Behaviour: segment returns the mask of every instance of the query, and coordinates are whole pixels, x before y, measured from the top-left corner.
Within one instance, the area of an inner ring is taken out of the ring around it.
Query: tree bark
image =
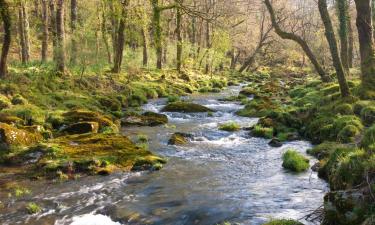
[[[114,59],[114,65],[112,71],[112,72],[117,73],[121,72],[121,68],[123,57],[123,53],[125,41],[125,25],[127,14],[127,8],[128,2],[127,0],[122,2],[122,11],[118,29],[117,34],[116,41],[117,39],[116,48],[116,53]]]
[[[77,0],[71,0],[71,15],[70,13],[71,18],[70,25],[72,38],[71,39],[71,57],[70,61],[73,65],[76,64],[77,54],[77,44],[75,32],[77,27],[77,21],[78,13]]]
[[[3,43],[0,61],[0,78],[4,78],[6,77],[8,73],[7,60],[11,42],[11,17],[9,9],[9,5],[6,0],[0,0],[0,13],[4,28],[4,34]]]
[[[147,29],[148,28],[144,27],[142,29],[142,37],[143,41],[142,39],[143,51],[143,66],[147,67],[148,63],[148,42],[147,33]]]
[[[64,20],[64,0],[57,0],[56,11],[56,48],[57,46],[56,53],[56,57],[57,69],[60,73],[65,74],[66,70],[65,53],[65,41]]]
[[[45,63],[47,61],[48,43],[48,11],[47,0],[42,0],[42,42],[41,55],[41,59],[42,63]]]
[[[340,53],[342,64],[344,68],[347,73],[349,72],[349,61],[348,40],[348,24],[349,14],[348,9],[349,11],[348,5],[348,1],[346,0],[337,0],[337,11],[339,23],[339,34],[341,47],[341,51]]]
[[[50,21],[50,30],[52,38],[53,52],[53,60],[56,61],[57,57],[57,38],[56,21],[56,15],[55,4],[55,0],[49,0]]]
[[[352,68],[353,66],[354,48],[354,41],[353,30],[350,15],[347,16],[349,16],[348,21],[348,60],[349,68]],[[350,0],[348,0],[349,3],[347,4],[350,4]]]
[[[271,20],[272,23],[276,33],[283,39],[291,40],[296,42],[303,50],[308,57],[317,72],[320,76],[323,82],[329,82],[330,80],[321,66],[305,40],[302,39],[302,38],[295,34],[286,32],[281,29],[276,19],[276,17],[272,6],[269,0],[265,0],[265,4],[270,14]]]
[[[30,52],[29,33],[29,26],[28,15],[27,11],[26,2],[22,1],[20,1],[18,13],[19,25],[20,44],[21,48],[21,59],[22,63],[28,63],[30,58]]]
[[[162,59],[163,55],[161,35],[161,27],[160,23],[161,11],[159,7],[159,3],[158,0],[152,0],[153,16],[152,22],[153,24],[154,32],[153,30],[154,36],[154,41],[156,50],[157,64],[158,65],[156,65],[158,69],[162,69]]]
[[[325,29],[325,35],[327,40],[329,44],[330,50],[332,56],[333,64],[335,68],[340,88],[341,94],[342,97],[346,97],[350,95],[350,91],[347,82],[346,83],[345,73],[339,54],[336,40],[334,32],[333,27],[327,7],[327,5],[326,0],[318,0],[318,4],[319,10]]]
[[[371,0],[355,0],[356,7],[357,13],[356,25],[357,27],[359,40],[361,61],[361,68],[362,76],[361,74],[362,85],[364,88],[373,90],[375,87],[375,64],[373,42],[373,34],[372,17]]]
[[[107,36],[107,28],[106,21],[107,23],[106,12],[104,2],[102,2],[102,12],[101,25],[101,29],[102,37],[104,44],[106,48],[107,54],[107,59],[109,64],[112,64],[112,57],[111,53]]]
[[[176,9],[176,26],[177,44],[177,51],[176,53],[177,57],[176,62],[177,60],[176,67],[177,71],[179,72],[181,71],[182,59],[182,43],[181,28],[181,24],[182,16],[180,6],[177,6]],[[182,1],[183,0],[176,0],[177,5],[181,5]]]

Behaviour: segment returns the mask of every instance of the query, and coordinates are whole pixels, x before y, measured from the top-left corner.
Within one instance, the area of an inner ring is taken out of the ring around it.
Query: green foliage
[[[309,167],[309,160],[305,157],[299,153],[294,150],[288,150],[283,154],[282,159],[283,157],[283,162],[282,166],[286,169],[296,172],[301,172],[306,171]]]
[[[353,108],[352,105],[345,103],[347,104],[342,104],[335,107],[335,112],[340,114],[343,115],[351,115],[355,112],[353,112]]]
[[[0,94],[0,110],[2,110],[10,107],[11,105],[11,103],[9,99],[3,95]]]
[[[355,126],[351,125],[346,125],[338,134],[338,140],[343,143],[350,143],[354,142],[356,137],[360,134],[360,130]]]
[[[367,106],[362,109],[360,114],[362,119],[366,125],[370,125],[374,123],[375,121],[375,106]]]
[[[172,96],[168,96],[167,101],[169,103],[180,101],[180,97],[175,95],[170,95]]]
[[[370,147],[370,146],[375,144],[375,125],[372,126],[366,130],[363,138],[361,144],[364,148],[366,148]]]
[[[275,220],[272,220],[262,225],[303,225],[303,224],[299,222],[294,220],[284,219],[279,219]]]
[[[240,130],[240,125],[234,122],[229,122],[224,124],[223,124],[219,126],[219,129],[225,131],[231,132]]]
[[[312,155],[316,157],[321,160],[324,159],[328,158],[336,149],[345,147],[341,144],[336,142],[324,142],[312,148],[313,149],[309,149],[308,148],[307,153]]]
[[[273,136],[273,128],[268,128],[257,125],[253,128],[252,133],[252,135],[256,137],[263,137],[269,139],[271,139]]]
[[[362,109],[366,107],[374,104],[373,102],[369,101],[358,101],[354,104],[353,109],[353,110],[356,115],[360,116]]]
[[[28,203],[26,207],[27,212],[30,214],[34,214],[38,213],[42,211],[42,209],[38,204],[31,202],[32,203]]]

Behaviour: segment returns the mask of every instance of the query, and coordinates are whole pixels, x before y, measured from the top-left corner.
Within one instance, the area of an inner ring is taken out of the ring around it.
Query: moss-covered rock
[[[360,114],[363,121],[366,125],[372,125],[375,121],[375,106],[366,106],[368,107],[364,107],[361,111],[361,114]]]
[[[343,104],[342,104],[335,107],[335,112],[340,114],[343,115],[350,115],[354,114],[352,105],[351,105],[347,103]]]
[[[10,107],[11,105],[11,103],[9,99],[5,96],[0,94],[0,110],[2,110]]]
[[[177,112],[190,113],[209,112],[213,112],[215,111],[209,108],[198,104],[187,102],[174,102],[165,106],[162,110],[164,112]]]
[[[372,126],[366,130],[363,138],[361,144],[362,147],[366,148],[370,147],[370,146],[375,144],[375,125]]]
[[[240,125],[234,122],[230,122],[223,124],[219,126],[219,130],[221,130],[231,132],[237,131],[241,129]]]
[[[268,128],[257,125],[252,129],[251,134],[256,137],[261,137],[271,139],[273,136],[273,128]]]
[[[264,225],[303,225],[303,223],[293,220],[285,219],[278,219],[276,220],[272,220],[268,222],[263,224]]]
[[[27,131],[16,128],[10,125],[4,123],[0,123],[0,145],[6,146],[7,147],[15,145],[18,146],[25,146],[33,144],[41,140],[42,136],[36,133],[31,133]]]
[[[283,158],[283,162],[282,166],[286,169],[290,170],[294,172],[301,172],[306,171],[309,167],[309,159],[308,159],[299,153],[294,150],[289,150],[285,152],[282,157]]]
[[[375,104],[371,101],[357,101],[353,106],[353,110],[356,115],[360,116],[362,109],[368,106],[374,105]]]
[[[356,126],[352,125],[346,125],[338,134],[338,140],[343,143],[351,143],[355,141],[356,137],[358,137],[359,136],[361,131]]]
[[[12,125],[19,124],[23,125],[23,120],[21,118],[14,116],[6,114],[0,113],[0,123],[4,123]]]
[[[94,133],[98,133],[99,128],[99,124],[96,122],[78,122],[80,123],[75,123],[70,125],[66,127],[61,130],[61,133],[66,134],[71,134],[69,135],[75,134]]]
[[[270,145],[272,147],[280,147],[284,144],[279,140],[280,139],[274,138],[267,144]]]
[[[255,90],[255,89],[248,87],[246,87],[242,89],[239,94],[242,95],[249,97],[253,96],[257,96],[258,95],[258,91]]]
[[[183,145],[188,143],[188,139],[192,137],[190,134],[182,133],[178,132],[173,134],[168,142],[169,145]]]
[[[152,112],[146,112],[141,115],[137,114],[132,114],[128,116],[121,120],[121,124],[124,126],[156,126],[166,124],[168,123],[168,118],[166,115]]]
[[[38,107],[34,105],[28,104],[24,105],[17,105],[12,107],[8,109],[3,110],[2,113],[9,115],[16,116],[22,119],[23,120],[25,125],[44,125],[46,117],[46,115],[45,111]]]
[[[15,105],[24,105],[28,104],[28,102],[22,95],[18,94],[14,96],[13,96],[11,100],[12,104]]]

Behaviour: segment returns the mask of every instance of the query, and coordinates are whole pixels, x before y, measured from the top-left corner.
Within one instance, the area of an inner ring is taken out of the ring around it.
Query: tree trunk
[[[292,33],[289,33],[282,30],[278,24],[276,18],[273,8],[269,0],[265,0],[265,4],[270,14],[272,24],[274,28],[276,33],[283,39],[292,40],[296,42],[303,50],[308,57],[317,72],[320,76],[323,82],[327,82],[330,81],[329,77],[328,77],[323,69],[317,60],[315,56],[307,44],[305,40],[304,40],[300,37]]]
[[[105,6],[103,2],[102,3],[102,12],[101,29],[102,37],[104,44],[106,48],[107,54],[108,63],[111,64],[112,64],[112,57],[111,53],[107,36],[106,15],[105,10]]]
[[[71,57],[70,61],[73,65],[76,64],[77,54],[77,44],[75,32],[75,30],[76,32],[78,11],[77,6],[77,0],[71,0],[71,21],[70,25],[72,38],[71,39]]]
[[[56,11],[56,48],[57,46],[56,53],[56,57],[57,69],[60,73],[65,74],[66,70],[65,53],[65,41],[64,20],[64,0],[57,0]]]
[[[342,97],[346,97],[350,95],[350,91],[347,82],[346,83],[345,73],[339,54],[336,40],[334,32],[332,23],[328,12],[326,0],[318,0],[318,4],[319,10],[325,29],[325,35],[329,45],[332,57],[334,68],[335,66],[336,73],[338,80]]]
[[[116,16],[115,10],[114,8],[113,1],[109,1],[109,5],[110,9],[112,29],[111,32],[112,42],[113,54],[113,58],[115,58],[117,53],[117,38],[118,24],[119,26],[118,20]]]
[[[357,16],[356,23],[358,31],[359,42],[360,48],[361,64],[361,68],[362,76],[361,74],[362,85],[364,88],[373,89],[375,88],[375,64],[373,44],[373,34],[372,19],[371,0],[355,0],[356,7],[357,11]]]
[[[349,17],[348,6],[348,1],[346,0],[337,0],[337,11],[339,23],[339,34],[341,47],[341,51],[340,53],[342,64],[344,68],[347,73],[349,72],[349,61],[348,40],[348,21]]]
[[[29,33],[29,26],[28,15],[26,6],[26,2],[20,1],[18,16],[19,21],[19,34],[20,38],[21,54],[21,59],[22,63],[28,63],[30,58],[30,52]]]
[[[348,14],[349,17],[347,21],[348,21],[348,62],[349,68],[352,68],[353,66],[354,48],[354,41],[353,30],[351,21],[350,14]],[[348,4],[350,4],[350,0],[348,0]]]
[[[123,57],[123,53],[125,41],[125,22],[127,14],[127,5],[128,1],[124,1],[122,4],[122,11],[119,26],[116,39],[117,40],[116,47],[116,53],[114,57],[114,66],[112,70],[112,72],[117,73],[121,72],[121,68]]]
[[[177,44],[177,57],[176,62],[177,60],[176,68],[179,73],[181,71],[182,59],[182,45],[181,26],[181,22],[182,18],[180,6],[177,6],[176,9],[176,26]],[[182,0],[178,1],[178,0],[175,2],[178,4],[182,4]]]
[[[209,49],[211,48],[210,39],[210,28],[209,21],[206,21],[206,43],[207,53],[209,53]],[[207,54],[206,64],[205,69],[205,74],[208,74],[209,72],[209,70],[210,66],[209,68],[208,58],[209,54]]]
[[[148,44],[147,33],[147,29],[148,28],[144,27],[142,29],[142,37],[143,41],[142,39],[143,51],[143,66],[146,67],[147,67],[148,63]]]
[[[41,59],[42,63],[45,63],[47,60],[48,42],[48,11],[47,0],[42,0],[42,42],[41,55]]]
[[[0,78],[5,78],[7,75],[8,71],[7,64],[7,60],[11,42],[11,16],[9,10],[9,6],[6,0],[0,0],[0,13],[4,28],[4,34],[3,43],[0,61]]]
[[[50,30],[52,38],[53,50],[53,60],[56,61],[57,57],[57,39],[56,22],[56,18],[55,1],[53,0],[49,0],[50,19]]]
[[[153,29],[154,37],[154,41],[156,50],[157,64],[158,65],[156,65],[158,69],[162,69],[162,62],[163,52],[162,48],[161,31],[160,19],[161,13],[161,9],[160,11],[158,0],[152,0],[153,16],[153,17],[152,21],[154,30]]]

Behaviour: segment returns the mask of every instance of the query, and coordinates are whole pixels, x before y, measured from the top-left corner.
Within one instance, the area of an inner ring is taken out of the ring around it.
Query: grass
[[[296,172],[301,172],[306,171],[309,167],[309,160],[301,154],[294,150],[289,149],[282,156],[283,162],[282,166],[286,169]]]
[[[272,220],[262,225],[303,225],[303,224],[299,222],[294,220],[284,219],[275,219],[277,220]]]
[[[252,135],[256,137],[263,137],[269,139],[271,139],[273,136],[273,128],[268,128],[257,125],[256,125],[252,131]]]
[[[42,209],[38,204],[31,202],[32,203],[28,203],[26,207],[27,212],[30,214],[34,214],[38,213],[42,211]]]
[[[241,129],[240,125],[235,122],[230,122],[223,124],[219,126],[219,130],[221,130],[231,132],[237,131]]]

